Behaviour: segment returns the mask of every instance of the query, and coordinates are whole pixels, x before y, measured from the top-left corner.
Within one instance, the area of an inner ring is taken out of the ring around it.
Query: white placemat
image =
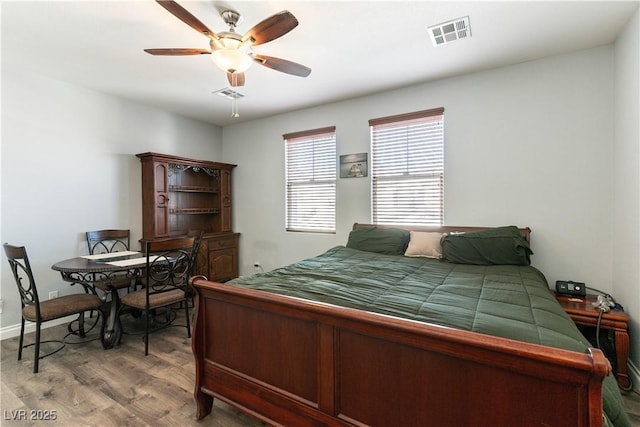
[[[142,265],[146,263],[146,257],[138,257],[140,258],[135,258],[131,259],[123,260],[108,262],[106,263],[108,264],[116,266],[125,267],[133,265]],[[153,255],[149,257],[151,263],[152,262],[158,257],[158,256]]]
[[[102,253],[103,254],[87,255],[81,256],[81,258],[83,258],[93,260],[98,260],[107,259],[126,256],[140,254],[140,252],[130,251],[120,251],[122,252]]]

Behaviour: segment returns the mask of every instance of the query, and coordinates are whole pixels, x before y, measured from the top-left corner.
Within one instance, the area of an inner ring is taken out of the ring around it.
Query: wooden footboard
[[[498,425],[539,426],[602,426],[602,380],[611,367],[599,349],[583,354],[412,321],[261,292],[194,278],[191,282],[197,293],[192,344],[196,368],[195,398],[197,402],[197,418],[201,419],[211,412],[214,396],[274,425],[293,426],[492,426]]]

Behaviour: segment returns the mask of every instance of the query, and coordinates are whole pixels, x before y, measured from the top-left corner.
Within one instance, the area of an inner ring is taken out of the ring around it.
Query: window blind
[[[442,225],[444,216],[444,108],[436,109],[370,120],[371,139],[372,219],[373,224],[406,225]]]
[[[320,232],[335,233],[336,183],[336,161],[337,157],[335,127],[330,127],[282,135],[285,141],[286,197],[286,231]]]

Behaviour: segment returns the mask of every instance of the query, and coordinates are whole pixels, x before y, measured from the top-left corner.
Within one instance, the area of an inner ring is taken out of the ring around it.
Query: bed
[[[629,425],[610,365],[600,350],[591,348],[552,295],[543,274],[529,264],[529,228],[442,227],[407,230],[356,223],[346,245],[335,247],[322,254],[267,273],[241,278],[223,284],[196,277],[190,281],[197,294],[192,340],[196,371],[195,395],[198,420],[210,414],[215,397],[275,426],[492,426],[501,425],[574,426]],[[424,254],[432,250],[435,239],[440,243],[440,254]],[[417,236],[430,242],[420,249]]]

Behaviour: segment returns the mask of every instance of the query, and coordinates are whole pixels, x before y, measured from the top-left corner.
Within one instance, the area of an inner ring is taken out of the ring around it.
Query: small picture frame
[[[368,174],[367,153],[358,153],[356,154],[340,155],[340,178],[356,178],[367,177]]]

